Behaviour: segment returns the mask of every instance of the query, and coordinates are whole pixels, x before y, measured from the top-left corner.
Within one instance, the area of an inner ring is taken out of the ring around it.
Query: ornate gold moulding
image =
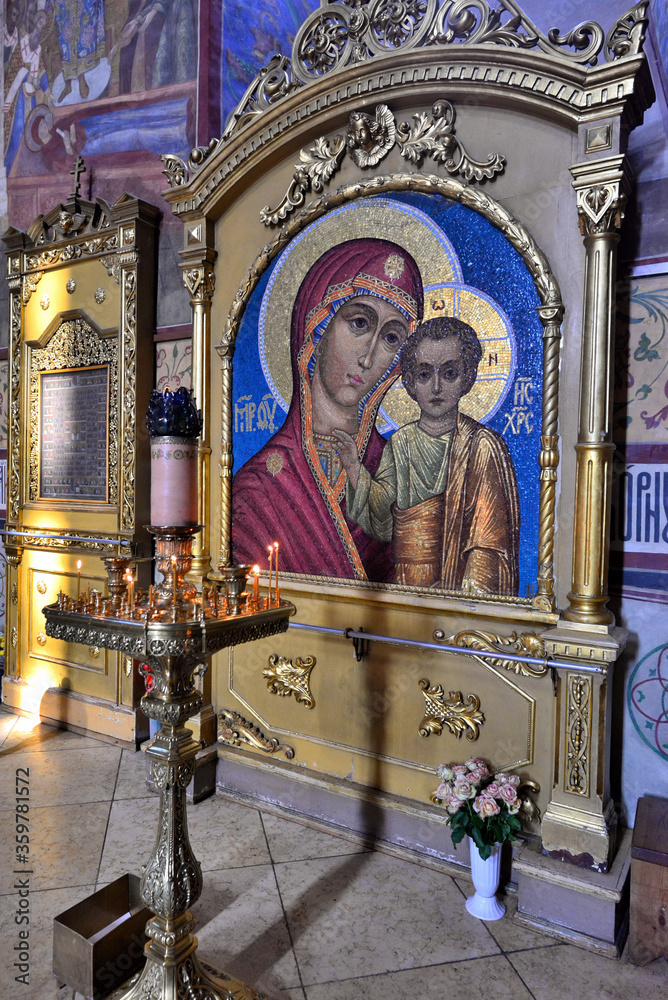
[[[147,924],[146,965],[141,973],[113,995],[114,1000],[182,1000],[198,997],[207,1000],[263,1000],[262,995],[242,983],[201,963],[196,956],[197,939],[192,932],[196,923],[189,910],[202,893],[202,871],[189,842],[186,807],[186,789],[194,773],[195,759],[200,746],[184,723],[202,707],[203,697],[195,688],[195,676],[218,649],[285,632],[295,607],[285,600],[272,607],[252,613],[170,622],[147,619],[142,621],[77,612],[51,604],[44,608],[47,634],[63,640],[118,650],[144,661],[144,672],[151,671],[152,687],[142,699],[142,709],[148,717],[161,723],[160,729],[147,748],[153,783],[161,790],[157,839],[141,880],[141,897],[155,915]]]

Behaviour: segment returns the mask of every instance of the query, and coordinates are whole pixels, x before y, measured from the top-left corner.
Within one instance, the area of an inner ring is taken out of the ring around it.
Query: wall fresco
[[[639,589],[663,592],[668,591],[668,275],[656,275],[636,279],[619,289],[613,430],[616,447],[613,481],[613,505],[611,521],[611,584],[618,589]]]
[[[318,8],[319,0],[262,0],[254,5],[254,18],[248,18],[248,4],[242,0],[225,0],[223,8],[223,33],[224,55],[222,67],[222,119],[224,123],[237,105],[248,86],[273,53],[290,54],[294,38],[301,24],[312,11]]]
[[[190,340],[164,341],[156,344],[156,367],[155,384],[158,391],[162,391],[169,386],[173,391],[181,387],[191,389],[192,344]]]
[[[4,36],[4,130],[3,155],[7,186],[9,215],[17,229],[28,226],[36,215],[64,196],[63,182],[76,155],[84,155],[89,171],[104,176],[119,164],[117,154],[124,153],[122,168],[126,174],[141,173],[140,164],[150,156],[153,175],[154,198],[164,185],[155,155],[170,151],[184,156],[195,143],[198,8],[195,0],[30,0],[23,4],[15,0],[4,0],[6,26]],[[42,177],[38,190],[28,179]],[[106,195],[97,184],[95,195]]]
[[[234,424],[233,546],[236,560],[255,562],[263,556],[267,531],[281,541],[286,572],[436,587],[448,591],[531,596],[535,587],[542,387],[542,328],[535,309],[540,302],[525,264],[503,236],[481,216],[442,197],[408,194],[367,198],[336,210],[302,231],[265,274],[246,309],[237,342],[233,384]],[[440,344],[433,331],[443,317],[454,316],[477,333],[472,382],[465,383],[464,335],[449,333]],[[430,320],[429,359],[411,335],[424,308],[424,318]],[[451,358],[444,355],[460,335],[459,368],[445,390]],[[399,349],[413,342],[411,387],[404,350],[400,380]],[[440,407],[449,409],[451,421],[428,423]],[[426,397],[419,388],[420,367],[429,368]],[[416,577],[406,566],[419,563],[425,575]],[[441,382],[431,385],[437,368]],[[419,557],[410,554],[418,543]]]

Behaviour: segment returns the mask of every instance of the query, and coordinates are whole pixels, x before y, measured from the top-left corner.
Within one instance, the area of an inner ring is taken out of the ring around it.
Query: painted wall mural
[[[9,214],[15,226],[24,228],[63,195],[63,181],[78,153],[85,157],[89,170],[103,175],[119,163],[118,154],[123,153],[123,165],[128,172],[151,156],[155,170],[155,196],[164,185],[157,167],[159,154],[169,151],[185,155],[195,143],[198,0],[42,0],[3,0],[5,13],[4,50],[4,128],[3,157],[7,178]],[[40,184],[41,196],[29,182],[36,177],[44,178]]]
[[[624,672],[623,743],[621,797],[626,821],[632,824],[638,797],[649,792],[668,795],[668,631],[665,612],[668,605],[668,274],[636,278],[619,288],[614,413],[615,462],[613,476],[613,507],[611,521],[611,591],[618,603],[616,609],[620,624],[629,629],[629,644],[619,669]]]
[[[259,70],[275,52],[285,55],[290,54],[294,38],[301,24],[311,12],[318,8],[320,0],[262,0],[254,5],[254,18],[248,18],[248,4],[243,0],[224,0],[223,11],[223,31],[224,57],[222,67],[222,119],[224,123]]]
[[[620,289],[618,304],[618,327],[613,431],[616,445],[611,526],[613,582],[627,591],[640,589],[666,593],[668,589],[668,276],[661,275],[637,279]]]
[[[301,574],[438,588],[445,591],[530,597],[535,587],[542,390],[542,328],[536,310],[540,300],[522,258],[485,218],[440,196],[410,194],[371,197],[333,211],[299,233],[264,276],[247,306],[237,341],[234,380],[233,550],[237,561],[256,563],[263,555],[267,532],[281,541],[283,570]]]

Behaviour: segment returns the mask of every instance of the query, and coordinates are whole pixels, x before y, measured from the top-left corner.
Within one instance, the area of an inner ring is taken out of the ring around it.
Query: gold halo
[[[508,318],[495,301],[480,290],[458,283],[425,286],[424,320],[442,316],[454,316],[469,324],[477,332],[483,351],[476,381],[470,391],[460,401],[459,410],[480,422],[485,422],[498,410],[508,390],[515,367],[515,345],[513,328]],[[385,432],[419,419],[420,411],[418,404],[408,394],[399,379],[385,394],[376,424],[379,430]]]
[[[462,275],[458,259],[450,240],[426,213],[407,204],[383,197],[374,197],[360,202],[350,203],[333,210],[307,227],[291,241],[279,258],[263,296],[258,323],[258,345],[262,367],[269,388],[280,406],[287,412],[293,392],[290,353],[290,332],[292,312],[296,295],[310,267],[330,248],[348,240],[375,236],[398,244],[411,254],[417,263],[424,286],[461,281]]]

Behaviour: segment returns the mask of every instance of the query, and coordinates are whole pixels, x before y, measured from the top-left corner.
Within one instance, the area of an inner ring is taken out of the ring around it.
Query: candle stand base
[[[112,993],[108,1000],[192,1000],[195,996],[199,1000],[266,1000],[265,996],[234,978],[200,961],[196,954],[197,939],[191,932],[195,922],[188,911],[175,921],[165,921],[158,917],[149,922],[146,932],[152,939],[146,947],[147,960],[143,971],[132,978],[129,983]]]
[[[190,909],[202,892],[202,871],[190,845],[187,822],[186,790],[193,779],[200,746],[184,723],[202,709],[202,695],[195,685],[195,675],[206,669],[213,654],[225,648],[285,632],[294,606],[277,598],[262,610],[249,603],[244,590],[248,566],[233,567],[228,574],[226,600],[211,594],[191,595],[183,578],[190,567],[193,530],[165,528],[158,533],[162,558],[171,565],[171,602],[166,612],[148,596],[121,598],[119,607],[96,598],[71,601],[61,594],[57,602],[44,608],[47,636],[118,650],[143,662],[140,670],[151,677],[150,688],[141,700],[144,714],[161,726],[146,748],[152,783],[160,793],[157,838],[141,879],[141,899],[155,916],[147,923],[146,965],[138,977],[112,995],[115,1000],[266,1000],[260,993],[200,962],[196,956],[197,938],[193,935],[194,921]],[[110,567],[116,575],[121,567]]]

